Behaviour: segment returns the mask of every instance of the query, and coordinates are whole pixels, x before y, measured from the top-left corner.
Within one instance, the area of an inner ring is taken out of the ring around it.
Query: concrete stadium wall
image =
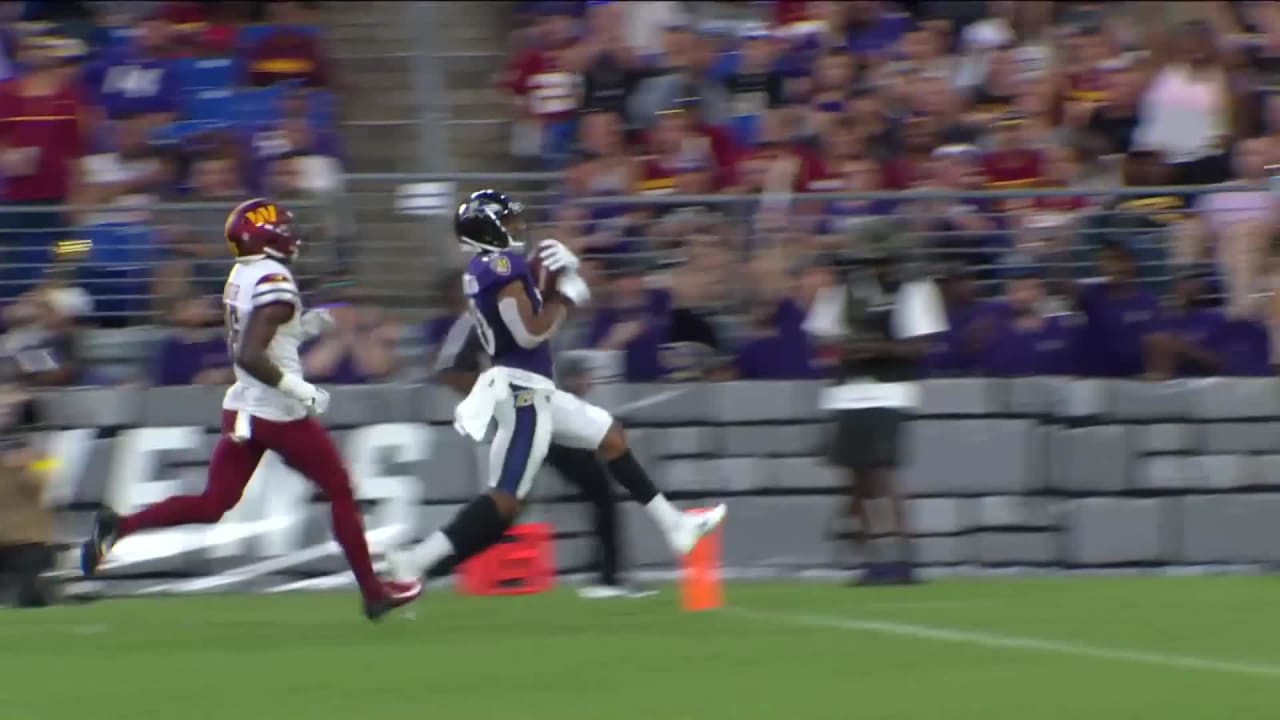
[[[919,415],[909,426],[910,463],[903,475],[920,562],[927,565],[1048,566],[1060,567],[1271,562],[1280,557],[1280,384],[1264,379],[1208,379],[1156,383],[1035,378],[1020,380],[928,381]],[[819,383],[739,382],[701,385],[613,385],[597,388],[592,398],[627,421],[633,446],[662,486],[687,505],[725,498],[732,508],[724,543],[724,564],[734,567],[809,567],[830,565],[836,555],[825,535],[843,492],[842,477],[819,458],[829,427],[818,405]],[[50,441],[65,460],[49,492],[61,511],[61,532],[68,541],[84,536],[92,509],[104,498],[125,510],[178,491],[198,491],[216,432],[222,388],[183,387],[147,389],[75,389],[48,394],[41,401],[55,428]],[[488,449],[460,437],[450,426],[456,396],[441,388],[425,386],[334,387],[332,411],[326,416],[370,510],[369,532],[377,536],[398,522],[418,536],[439,525],[482,486]],[[138,572],[212,573],[326,542],[327,514],[298,478],[261,477],[285,472],[276,467],[261,470],[244,503],[220,528],[182,534],[183,550],[145,553],[130,568]],[[558,562],[563,569],[579,568],[590,559],[589,518],[561,480],[545,469],[533,495],[537,501],[529,516],[556,525]],[[623,507],[629,561],[640,566],[669,566],[669,554],[641,509],[628,501]],[[228,529],[282,515],[297,525],[285,535],[227,539]],[[343,560],[331,552],[291,564],[290,572],[340,572]]]

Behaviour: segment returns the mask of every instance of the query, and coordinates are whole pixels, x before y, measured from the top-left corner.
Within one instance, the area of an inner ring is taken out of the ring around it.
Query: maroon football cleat
[[[365,614],[371,621],[378,621],[387,613],[394,609],[410,603],[417,599],[423,592],[424,586],[422,580],[406,581],[382,581],[382,588],[384,592],[383,597],[365,601]]]

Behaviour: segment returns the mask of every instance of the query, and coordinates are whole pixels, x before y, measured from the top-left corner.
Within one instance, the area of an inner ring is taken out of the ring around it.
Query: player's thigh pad
[[[490,448],[489,486],[523,499],[532,488],[534,479],[544,460],[552,437],[551,401],[549,391],[513,387],[511,400],[499,403],[495,410],[497,430]]]
[[[594,450],[599,447],[614,421],[612,415],[604,409],[587,402],[572,394],[561,390],[554,390],[551,396],[551,409],[553,428],[553,442],[572,448]]]

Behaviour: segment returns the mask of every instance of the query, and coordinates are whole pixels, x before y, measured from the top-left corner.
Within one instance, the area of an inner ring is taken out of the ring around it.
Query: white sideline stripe
[[[149,594],[169,592],[191,592],[208,590],[267,575],[307,562],[341,553],[341,548],[334,539],[287,554],[233,569],[215,575],[182,581],[165,583],[138,590],[138,594]],[[388,545],[399,541],[405,534],[407,529],[399,524],[370,531],[366,535],[367,542],[371,547]]]
[[[830,616],[768,612],[738,607],[727,607],[724,612],[741,617],[784,624],[923,639],[985,647],[1039,652],[1193,670],[1273,678],[1280,677],[1280,665],[1220,660],[1200,657],[1098,646],[1033,637],[954,629],[896,622]]]

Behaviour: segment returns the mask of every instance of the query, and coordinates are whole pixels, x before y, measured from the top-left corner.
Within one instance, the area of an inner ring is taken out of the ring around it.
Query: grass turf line
[[[1273,578],[1212,577],[951,581],[913,588],[855,589],[815,584],[732,584],[726,590],[731,605],[745,612],[680,614],[671,590],[651,599],[585,602],[566,592],[523,598],[460,598],[447,590],[427,595],[416,607],[416,619],[398,616],[374,626],[361,619],[355,594],[237,595],[104,601],[86,606],[0,614],[0,719],[53,720],[86,714],[100,720],[176,717],[185,720],[382,720],[433,717],[469,720],[674,720],[850,718],[980,720],[1151,718],[1174,720],[1274,718],[1276,678],[1118,661],[1067,653],[1051,653],[787,622],[785,617],[815,617],[898,624],[1235,663],[1280,666],[1273,596],[1280,587]]]

